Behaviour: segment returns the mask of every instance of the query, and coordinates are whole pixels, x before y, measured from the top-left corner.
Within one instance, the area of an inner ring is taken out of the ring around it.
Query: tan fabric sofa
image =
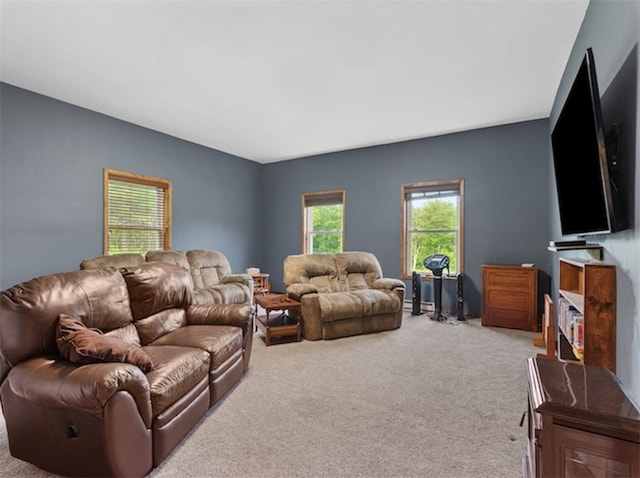
[[[144,256],[137,254],[119,254],[108,256],[100,256],[83,260],[80,265],[80,269],[92,269],[106,267],[120,267],[140,265],[146,261],[156,261],[178,265],[189,272],[191,285],[193,289],[193,302],[199,304],[253,304],[253,279],[247,274],[232,273],[229,261],[221,252],[213,250],[192,250],[185,252],[177,250],[171,251],[150,251]]]
[[[249,305],[192,305],[189,273],[175,265],[151,262],[123,269],[101,268],[48,275],[20,284],[0,293],[0,395],[11,455],[51,472],[67,476],[144,476],[162,461],[202,418],[209,409],[235,386],[248,368],[253,336],[253,308]]]
[[[284,280],[286,291],[290,297],[301,302],[300,316],[304,338],[308,340],[331,339],[348,336],[395,329],[401,327],[405,289],[404,282],[398,279],[383,278],[381,267],[376,257],[368,252],[345,252],[336,254],[313,254],[288,256],[284,262]]]

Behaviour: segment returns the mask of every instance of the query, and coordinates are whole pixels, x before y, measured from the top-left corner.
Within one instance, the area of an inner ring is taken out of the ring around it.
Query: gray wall
[[[540,268],[540,292],[548,290],[548,268],[550,264],[546,249],[549,240],[548,219],[549,200],[548,125],[546,119],[394,144],[360,149],[266,165],[263,174],[263,193],[267,199],[265,210],[268,226],[263,235],[264,268],[272,273],[273,287],[282,290],[282,263],[284,256],[301,253],[301,194],[305,192],[344,188],[346,192],[346,250],[364,250],[372,252],[379,258],[385,276],[400,277],[401,223],[401,184],[422,181],[463,178],[465,182],[465,312],[477,315],[481,313],[481,265],[534,263]],[[454,310],[452,286],[445,286],[444,307]],[[433,287],[430,282],[423,284],[423,297],[430,298]]]
[[[1,124],[0,135],[0,290],[42,274],[78,269],[81,259],[102,254],[102,225],[103,167],[170,179],[173,184],[173,248],[186,250],[193,248],[218,249],[226,253],[234,270],[242,270],[261,259],[258,186],[260,165],[249,161],[196,145],[8,85],[0,83]]]
[[[587,237],[590,242],[596,242],[604,246],[604,261],[617,265],[617,375],[632,400],[640,406],[640,276],[640,208],[638,204],[638,185],[640,181],[638,138],[640,134],[640,101],[638,95],[638,74],[640,30],[640,4],[637,0],[597,1],[592,0],[589,6],[562,79],[550,117],[550,125],[555,123],[579,65],[588,46],[593,49],[601,97],[605,126],[610,127],[613,122],[622,122],[622,160],[619,182],[626,197],[631,229],[613,234]],[[557,200],[553,197],[550,216],[552,239],[561,238]],[[553,262],[553,286],[557,285],[557,266],[558,254],[551,254]],[[549,179],[551,191],[555,191],[555,181],[552,174]],[[552,156],[549,150],[548,161],[552,165]]]
[[[198,146],[2,83],[0,190],[0,287],[4,288],[39,275],[78,268],[81,259],[102,254],[102,172],[105,167],[171,179],[174,187],[173,214],[173,245],[174,249],[211,248],[224,251],[236,272],[253,265],[271,273],[275,290],[282,290],[282,261],[287,255],[301,252],[301,193],[336,188],[346,188],[346,250],[368,250],[378,255],[386,276],[400,277],[401,183],[459,178],[465,179],[465,312],[478,316],[481,311],[481,263],[515,264],[531,261],[541,268],[540,293],[548,289],[546,244],[548,240],[548,121],[542,120],[264,165]],[[453,309],[454,288],[445,283],[444,306]],[[432,295],[431,283],[423,284],[423,297],[428,301]]]

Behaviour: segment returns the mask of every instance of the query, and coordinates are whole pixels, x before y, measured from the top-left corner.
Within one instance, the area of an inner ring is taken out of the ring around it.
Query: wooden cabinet
[[[538,268],[532,267],[497,265],[483,265],[483,297],[482,326],[495,326],[534,331],[538,331],[537,316],[537,278]]]
[[[525,477],[551,477],[555,478],[592,477],[640,477],[640,413],[621,389],[617,377],[606,368],[531,357],[528,361],[528,446],[523,465]]]
[[[615,372],[616,368],[616,271],[615,266],[598,261],[579,261],[561,258],[559,264],[557,322],[557,348],[558,358],[562,360],[577,360],[589,365],[601,366]]]

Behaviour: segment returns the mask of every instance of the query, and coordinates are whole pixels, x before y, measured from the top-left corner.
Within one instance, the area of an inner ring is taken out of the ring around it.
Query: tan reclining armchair
[[[401,327],[405,289],[404,282],[399,279],[383,278],[381,267],[376,257],[368,252],[344,252],[336,254],[308,254],[288,256],[284,262],[284,281],[288,295],[292,298],[301,302],[300,316],[304,338],[308,340],[328,339],[395,329]]]

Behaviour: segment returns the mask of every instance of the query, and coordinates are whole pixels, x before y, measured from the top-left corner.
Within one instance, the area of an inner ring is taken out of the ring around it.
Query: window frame
[[[323,205],[340,204],[342,207],[342,221],[340,233],[341,237],[341,245],[340,252],[344,251],[345,239],[345,214],[346,190],[342,189],[329,190],[314,192],[306,192],[302,193],[301,200],[302,224],[302,237],[301,250],[303,254],[313,253],[308,251],[310,235],[310,217],[312,207]]]
[[[172,182],[166,179],[149,176],[112,169],[104,168],[103,175],[103,255],[109,255],[109,181],[117,181],[155,187],[164,190],[164,208],[163,239],[162,250],[170,250],[172,241]]]
[[[434,191],[445,191],[454,189],[458,191],[457,237],[456,246],[457,254],[456,261],[457,269],[456,273],[464,273],[464,179],[451,179],[445,180],[427,181],[403,184],[401,186],[401,203],[402,207],[401,222],[401,249],[400,253],[401,261],[401,277],[404,279],[412,279],[412,271],[407,269],[410,263],[411,233],[408,229],[408,216],[410,209],[410,200],[407,200],[407,194],[413,190],[421,190],[428,189]],[[427,274],[422,277],[432,278],[432,274]]]

